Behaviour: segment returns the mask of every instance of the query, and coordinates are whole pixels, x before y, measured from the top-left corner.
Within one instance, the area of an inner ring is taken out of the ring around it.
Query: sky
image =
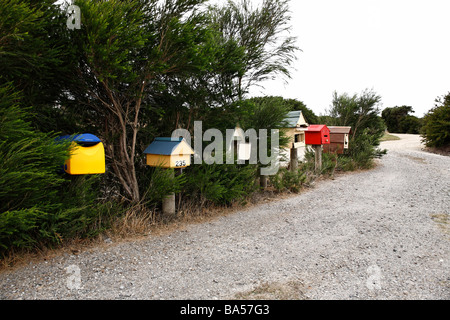
[[[302,101],[318,115],[325,114],[331,105],[333,92],[353,94],[359,94],[366,89],[371,89],[382,97],[381,110],[387,107],[407,105],[413,107],[414,115],[421,117],[435,106],[435,99],[450,92],[450,23],[448,19],[450,12],[450,0],[290,0],[292,30],[291,35],[297,37],[297,45],[302,51],[298,53],[287,85],[283,79],[261,83],[265,88],[253,87],[250,91],[250,96],[281,96]],[[210,0],[209,3],[219,3],[227,0]],[[264,0],[251,0],[256,6]]]
[[[292,76],[287,85],[281,79],[262,83],[264,89],[254,87],[250,92],[251,96],[275,95],[302,101],[318,115],[325,114],[331,104],[333,92],[353,94],[359,94],[366,89],[371,89],[382,97],[381,110],[387,107],[406,105],[412,106],[416,116],[421,117],[434,106],[436,98],[450,92],[450,23],[448,19],[450,12],[450,0],[306,0],[290,0],[290,6],[292,13],[292,36],[298,37],[297,44],[302,51],[298,53]],[[254,0],[256,5],[259,0]]]

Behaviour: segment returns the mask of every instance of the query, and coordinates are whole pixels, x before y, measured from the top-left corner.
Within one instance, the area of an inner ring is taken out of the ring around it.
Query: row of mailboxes
[[[103,144],[99,138],[91,134],[82,134],[74,136],[64,136],[57,139],[69,139],[72,143],[72,152],[70,158],[65,162],[64,167],[65,172],[72,175],[99,174],[105,173],[105,153]],[[195,152],[183,138],[164,138],[160,137],[155,139],[145,150],[146,160],[146,164],[153,167],[174,168],[184,168],[191,165],[191,156]],[[351,127],[328,127],[325,125],[310,125],[305,131],[305,145],[322,145],[325,152],[343,153],[343,149],[348,149],[349,140],[349,136],[351,132]]]

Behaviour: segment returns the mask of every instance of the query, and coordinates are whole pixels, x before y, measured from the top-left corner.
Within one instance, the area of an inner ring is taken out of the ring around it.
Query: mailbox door
[[[324,130],[321,131],[321,143],[322,145],[329,144],[330,144],[330,133],[329,131],[324,129]]]
[[[305,134],[305,144],[308,145],[320,145],[321,143],[321,141],[320,132],[310,132],[306,131]]]
[[[147,161],[147,165],[154,167],[170,168],[170,156],[163,155],[147,154],[146,157]]]
[[[103,143],[99,143],[93,146],[88,147],[84,147],[74,143],[72,154],[65,164],[64,168],[66,172],[72,175],[97,174],[101,174],[105,173],[105,155]]]
[[[345,134],[340,133],[336,133],[330,132],[330,143],[340,143],[344,144],[345,140]]]

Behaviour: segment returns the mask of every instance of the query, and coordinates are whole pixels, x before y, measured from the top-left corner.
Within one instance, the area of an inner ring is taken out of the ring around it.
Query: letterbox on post
[[[299,149],[305,147],[305,134],[304,130],[308,125],[303,115],[302,111],[297,110],[297,111],[288,112],[284,121],[287,127],[283,129],[289,139],[289,146],[290,152],[289,156],[290,158],[290,162],[289,166],[291,171],[293,172],[297,171],[298,167],[298,153]]]
[[[61,136],[56,140],[67,140],[72,141],[72,148],[70,158],[64,163],[64,171],[71,175],[105,174],[105,153],[103,144],[99,138],[91,134],[86,133],[73,136]]]
[[[324,145],[330,145],[330,132],[329,128],[325,125],[310,125],[305,132],[305,145],[312,145],[315,151],[315,166],[316,172],[320,172],[322,169],[322,149]]]
[[[308,145],[321,145],[330,144],[330,132],[329,128],[325,125],[310,125],[306,131],[305,129],[305,144]]]
[[[170,168],[184,168],[191,165],[191,156],[195,152],[183,138],[166,138],[161,137],[155,138],[154,142],[148,146],[144,152],[146,155],[147,165],[155,167]]]
[[[159,137],[154,140],[153,143],[148,146],[144,152],[146,156],[147,165],[154,167],[181,169],[191,165],[191,156],[195,152],[183,138],[169,138]],[[175,201],[175,194],[172,193],[165,196],[162,202],[162,211],[167,216],[172,216],[176,214]]]
[[[335,126],[330,126],[330,145],[324,145],[324,152],[328,153],[332,153],[343,154],[345,149],[349,149],[349,136],[351,133],[351,127]]]

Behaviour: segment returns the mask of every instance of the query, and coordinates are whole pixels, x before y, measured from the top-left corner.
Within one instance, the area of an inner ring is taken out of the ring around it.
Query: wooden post
[[[322,169],[322,145],[314,145],[315,155],[315,169],[316,173],[320,172]]]
[[[170,216],[174,216],[176,212],[176,208],[175,193],[171,193],[163,198],[162,203],[162,208],[163,214],[169,217]],[[171,170],[172,177],[174,178],[174,171],[170,169],[167,170]]]
[[[176,212],[180,212],[181,204],[181,190],[178,194],[178,202],[176,210]],[[177,173],[176,176],[182,175],[183,171],[183,168],[180,168]]]
[[[291,148],[290,155],[290,171],[292,172],[296,172],[298,168],[298,149],[296,148]]]
[[[267,176],[263,175],[260,175],[260,186],[262,189],[266,189],[267,187]]]

